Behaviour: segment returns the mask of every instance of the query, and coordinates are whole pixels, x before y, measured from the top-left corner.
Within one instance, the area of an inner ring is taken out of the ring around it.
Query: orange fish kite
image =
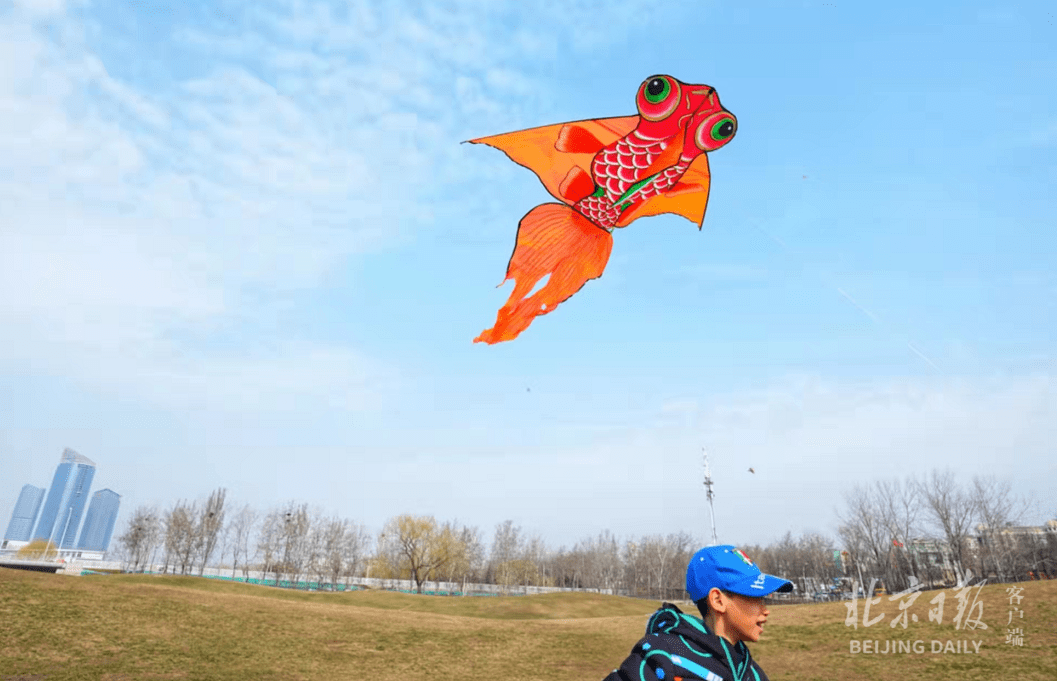
[[[686,84],[664,74],[646,79],[638,88],[636,99],[638,115],[563,123],[470,140],[502,150],[513,161],[533,171],[559,203],[545,203],[532,209],[519,223],[515,247],[503,283],[514,278],[515,287],[492,328],[482,332],[474,341],[493,344],[514,339],[538,316],[549,313],[583,287],[587,281],[601,276],[611,254],[613,229],[626,226],[638,218],[665,213],[680,215],[701,226],[709,193],[710,177],[706,153],[722,147],[736,135],[737,119],[721,105],[714,87]],[[546,283],[529,295],[545,276]]]

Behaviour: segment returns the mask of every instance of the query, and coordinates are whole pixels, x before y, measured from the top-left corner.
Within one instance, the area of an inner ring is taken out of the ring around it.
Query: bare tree
[[[199,518],[196,538],[200,554],[200,576],[204,574],[204,570],[216,546],[219,534],[224,522],[226,489],[218,488],[212,492],[202,510]]]
[[[1016,570],[1016,545],[1003,530],[1009,526],[1020,523],[1027,510],[1027,501],[1014,497],[1009,480],[999,480],[992,475],[974,477],[971,496],[976,518],[979,522],[977,529],[984,541],[979,554],[981,561],[979,567],[981,575],[987,575],[990,568],[994,568],[996,578],[1000,581],[1006,581],[1013,578]],[[986,556],[990,565],[983,564]]]
[[[828,538],[820,534],[812,532],[806,532],[797,540],[797,562],[793,574],[803,575],[805,582],[809,581],[810,590],[806,588],[805,592],[829,594],[835,578],[839,576],[839,570],[833,556],[834,549],[833,544]]]
[[[583,588],[588,585],[587,561],[585,554],[580,548],[567,549],[563,546],[550,555],[548,562],[548,572],[553,575],[555,584],[563,588]]]
[[[310,518],[307,504],[297,504],[290,502],[281,513],[281,524],[280,528],[281,544],[281,569],[295,589],[311,559],[309,548]]]
[[[480,530],[476,527],[460,526],[456,520],[448,525],[453,535],[457,541],[453,542],[451,558],[444,568],[444,573],[448,582],[462,581],[462,592],[465,596],[467,582],[481,580],[484,563],[484,547],[481,539]]]
[[[881,576],[887,588],[892,589],[901,579],[894,558],[897,540],[893,537],[894,528],[886,495],[892,488],[878,482],[874,487],[856,485],[851,492],[845,494],[846,510],[838,515],[842,523],[838,532],[860,568]],[[800,589],[808,588],[805,583]],[[795,567],[790,564],[787,569]]]
[[[266,580],[269,573],[274,573],[277,586],[280,576],[280,567],[282,547],[284,516],[282,510],[274,509],[264,517],[257,539],[257,551],[262,560],[261,567]]]
[[[348,587],[348,578],[358,576],[366,560],[366,555],[371,538],[366,528],[362,525],[352,522],[348,522],[345,527],[345,532],[343,542],[340,548],[342,555],[342,574],[345,578],[345,586]]]
[[[926,514],[932,525],[946,540],[954,559],[954,567],[959,583],[965,579],[966,545],[973,517],[974,505],[972,497],[957,485],[953,474],[949,469],[942,473],[934,469],[926,479],[918,483],[919,489],[926,503],[925,508]]]
[[[661,598],[682,598],[685,593],[686,581],[686,568],[698,547],[698,542],[688,533],[683,531],[667,535],[666,543],[670,544],[673,567],[669,572],[666,581],[662,582],[664,590]]]
[[[518,559],[522,549],[521,528],[509,519],[501,523],[497,524],[490,554],[489,570],[492,582],[502,585],[508,589],[513,581],[513,573],[514,561]]]
[[[621,553],[621,560],[623,567],[622,581],[624,590],[621,594],[635,597],[643,597],[646,591],[645,582],[645,575],[647,567],[644,548],[641,543],[629,538],[624,543]]]
[[[141,505],[134,512],[128,523],[125,533],[119,538],[119,542],[125,549],[127,562],[126,569],[133,571],[142,571],[147,568],[151,556],[161,539],[161,521],[156,510],[150,506]]]
[[[894,559],[898,572],[896,588],[901,590],[911,586],[911,576],[914,581],[920,581],[918,575],[920,568],[914,555],[910,552],[909,547],[919,530],[919,519],[922,502],[920,488],[911,478],[905,481],[893,480],[878,483],[878,487],[883,514],[892,536],[893,545],[898,549],[894,551]]]
[[[527,583],[535,585],[549,586],[550,584],[547,575],[547,558],[548,552],[545,541],[540,535],[535,534],[523,545],[523,559],[533,567],[529,572],[530,578]]]
[[[674,599],[685,591],[685,572],[693,539],[687,534],[682,532],[677,534],[644,536],[636,546],[638,553],[638,571],[644,573],[647,597],[665,600]],[[636,575],[632,578],[640,584],[643,580],[643,576]]]
[[[250,560],[249,551],[250,544],[249,540],[254,528],[257,513],[246,503],[233,518],[229,526],[231,537],[233,563],[232,570],[232,578],[235,578],[240,558],[243,560],[244,577],[248,577],[249,564]]]
[[[333,517],[325,521],[315,523],[315,529],[319,537],[319,543],[317,567],[318,577],[320,582],[328,581],[332,589],[341,576],[348,574],[349,570],[346,564],[349,556],[348,546],[352,529],[351,524],[348,520]]]
[[[174,568],[178,566],[181,574],[187,574],[188,570],[192,568],[198,543],[198,528],[195,521],[196,511],[196,505],[178,501],[165,515],[164,521],[165,529],[166,571],[171,561],[175,561]]]
[[[304,572],[314,579],[315,583],[320,587],[327,582],[327,576],[329,572],[328,560],[331,556],[327,556],[327,534],[330,529],[330,520],[324,518],[321,511],[310,512],[308,536],[304,546],[305,558]]]
[[[476,582],[483,581],[486,564],[486,555],[484,539],[482,532],[477,526],[472,527],[463,527],[461,533],[461,540],[466,545],[469,558],[469,571],[464,577],[464,581],[471,579]]]
[[[595,538],[589,538],[579,541],[574,549],[584,566],[585,582],[593,588],[604,589],[611,589],[616,587],[623,567],[620,562],[620,546],[616,539],[608,530],[604,530]]]

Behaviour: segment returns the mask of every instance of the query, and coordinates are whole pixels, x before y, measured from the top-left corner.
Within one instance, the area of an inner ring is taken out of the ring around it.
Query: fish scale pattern
[[[643,178],[643,172],[667,147],[667,142],[663,140],[655,140],[643,137],[636,131],[632,131],[629,135],[617,141],[612,149],[604,149],[593,159],[592,170],[596,183],[603,188],[614,202],[626,192],[631,185]]]
[[[574,207],[594,223],[608,230],[614,229],[623,210],[630,206],[662,193],[675,185],[689,166],[692,159],[680,158],[679,162],[659,173],[620,204],[616,203],[634,184],[646,178],[646,170],[667,147],[667,141],[647,139],[634,131],[618,141],[612,147],[604,149],[597,154],[592,164],[592,175],[597,186],[603,189],[603,196],[589,196],[576,203]]]

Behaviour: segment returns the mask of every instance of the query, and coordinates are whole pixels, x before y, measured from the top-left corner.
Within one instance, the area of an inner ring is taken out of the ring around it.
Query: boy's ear
[[[723,593],[718,588],[714,588],[709,591],[708,598],[709,607],[718,614],[725,613],[727,606],[727,602]]]

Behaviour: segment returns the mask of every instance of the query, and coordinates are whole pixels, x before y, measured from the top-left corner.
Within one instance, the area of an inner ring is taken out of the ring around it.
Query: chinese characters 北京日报
[[[983,602],[978,600],[979,592],[986,580],[974,586],[967,585],[972,573],[968,573],[963,581],[954,588],[957,608],[953,621],[956,629],[988,629],[987,625],[982,621],[983,613]],[[906,630],[909,621],[918,622],[917,614],[908,614],[908,609],[921,595],[920,590],[924,587],[913,578],[909,589],[888,596],[888,600],[892,602],[903,599],[899,604],[899,614],[893,618],[889,625],[892,629],[899,625]],[[940,591],[928,602],[934,606],[928,610],[928,621],[942,624],[946,595],[946,591]],[[860,621],[859,612],[858,593],[860,586],[856,584],[852,600],[846,604],[847,610],[845,626],[857,629]],[[870,613],[871,606],[880,604],[882,600],[881,596],[874,597],[866,596],[861,620],[863,627],[869,627],[879,623],[884,617],[883,613],[871,618]],[[872,595],[878,579],[872,579],[868,593]]]

